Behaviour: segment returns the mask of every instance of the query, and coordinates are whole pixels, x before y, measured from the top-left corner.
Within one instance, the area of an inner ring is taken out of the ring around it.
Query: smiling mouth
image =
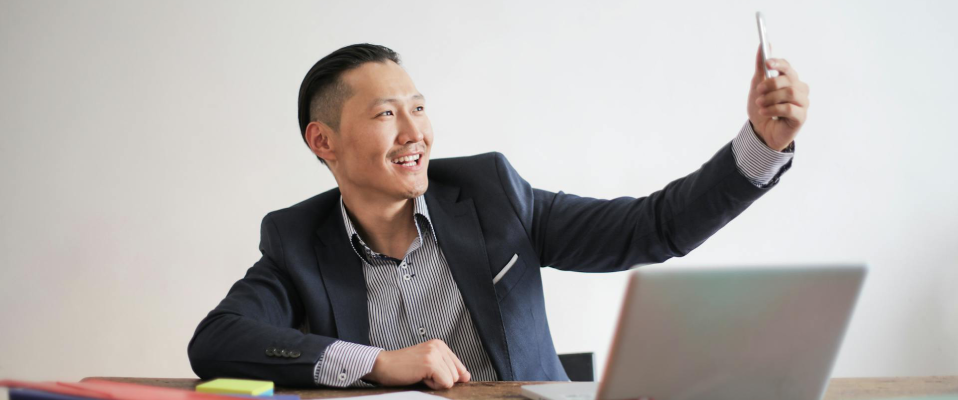
[[[395,164],[405,167],[413,167],[417,166],[420,162],[421,158],[421,153],[412,155],[401,157],[391,160]]]

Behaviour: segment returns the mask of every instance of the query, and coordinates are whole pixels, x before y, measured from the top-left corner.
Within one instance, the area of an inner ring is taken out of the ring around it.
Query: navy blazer
[[[501,153],[491,153],[467,157],[432,160],[428,170],[429,186],[425,196],[437,239],[499,379],[529,381],[568,380],[555,351],[548,325],[540,273],[541,266],[584,272],[622,271],[638,264],[658,263],[690,252],[771,188],[756,188],[738,171],[729,143],[697,171],[644,198],[595,199],[534,189],[520,177]],[[349,244],[339,205],[340,191],[335,188],[288,208],[269,213],[262,221],[260,249],[263,255],[230,290],[226,297],[199,325],[187,349],[192,368],[200,378],[229,377],[266,379],[285,386],[314,386],[314,367],[326,348],[337,339],[369,345],[366,291],[362,263]],[[516,253],[519,259],[496,285],[492,280]]]

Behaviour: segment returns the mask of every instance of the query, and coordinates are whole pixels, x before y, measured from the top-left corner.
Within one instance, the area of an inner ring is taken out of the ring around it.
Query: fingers
[[[460,378],[459,372],[453,359],[456,356],[448,349],[442,353],[444,367],[449,371],[449,374],[453,383],[458,382]]]
[[[428,374],[422,381],[434,389],[446,389],[451,388],[454,384],[456,379],[453,379],[452,374],[442,352],[436,352],[430,356],[430,370]]]
[[[767,79],[760,83],[755,87],[755,91],[760,95],[762,95],[782,88],[791,86],[793,80],[787,76],[775,76],[777,77]]]
[[[759,114],[767,117],[776,116],[780,118],[784,118],[801,123],[805,118],[806,108],[790,103],[785,104],[777,104],[759,109]]]
[[[780,75],[784,75],[790,77],[793,81],[798,81],[798,74],[785,59],[772,58],[772,59],[767,60],[767,65],[769,70],[775,70],[779,71]]]
[[[454,366],[459,376],[458,382],[467,382],[471,379],[471,375],[468,371],[464,365],[456,355],[450,349],[449,354],[454,364]]]
[[[800,82],[797,71],[784,59],[771,59],[767,61],[770,70],[774,70],[779,71],[780,75],[776,77],[765,79],[760,79],[760,83],[756,84],[756,89],[759,94],[763,94],[789,86],[795,83]]]
[[[470,380],[471,376],[467,369],[458,357],[445,343],[440,341],[444,350],[445,350],[444,358],[452,376],[455,382],[467,382]]]
[[[760,95],[755,101],[755,104],[760,107],[766,107],[777,104],[791,103],[803,107],[808,107],[809,104],[807,90],[807,85],[801,82],[797,84]]]
[[[471,378],[465,367],[458,358],[444,342],[437,339],[424,343],[429,349],[429,357],[430,373],[422,381],[434,389],[444,389],[451,388],[457,382],[466,382]]]

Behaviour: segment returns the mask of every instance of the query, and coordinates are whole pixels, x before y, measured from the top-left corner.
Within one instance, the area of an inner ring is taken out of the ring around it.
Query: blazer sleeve
[[[262,221],[260,249],[262,256],[247,272],[246,276],[233,285],[224,300],[200,322],[188,347],[188,355],[194,372],[202,379],[225,377],[265,379],[284,386],[315,386],[314,368],[327,346],[335,342],[336,338],[304,333],[299,330],[304,313],[300,298],[288,274],[283,255],[282,240],[269,213]]]
[[[637,264],[661,263],[672,257],[686,255],[747,208],[754,201],[776,185],[758,188],[739,172],[729,142],[697,170],[670,183],[666,187],[647,196],[638,198],[626,197],[604,200],[534,189],[518,174],[501,154],[496,156],[499,180],[539,257],[541,265],[559,269],[587,272],[604,272],[625,270]],[[791,167],[789,162],[782,171]]]

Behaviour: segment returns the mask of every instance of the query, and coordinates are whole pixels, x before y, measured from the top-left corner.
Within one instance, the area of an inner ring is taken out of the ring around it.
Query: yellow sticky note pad
[[[273,382],[269,381],[230,379],[220,378],[196,386],[195,390],[198,392],[222,394],[237,394],[255,396],[259,396],[264,395],[268,396],[273,394],[274,386]]]

